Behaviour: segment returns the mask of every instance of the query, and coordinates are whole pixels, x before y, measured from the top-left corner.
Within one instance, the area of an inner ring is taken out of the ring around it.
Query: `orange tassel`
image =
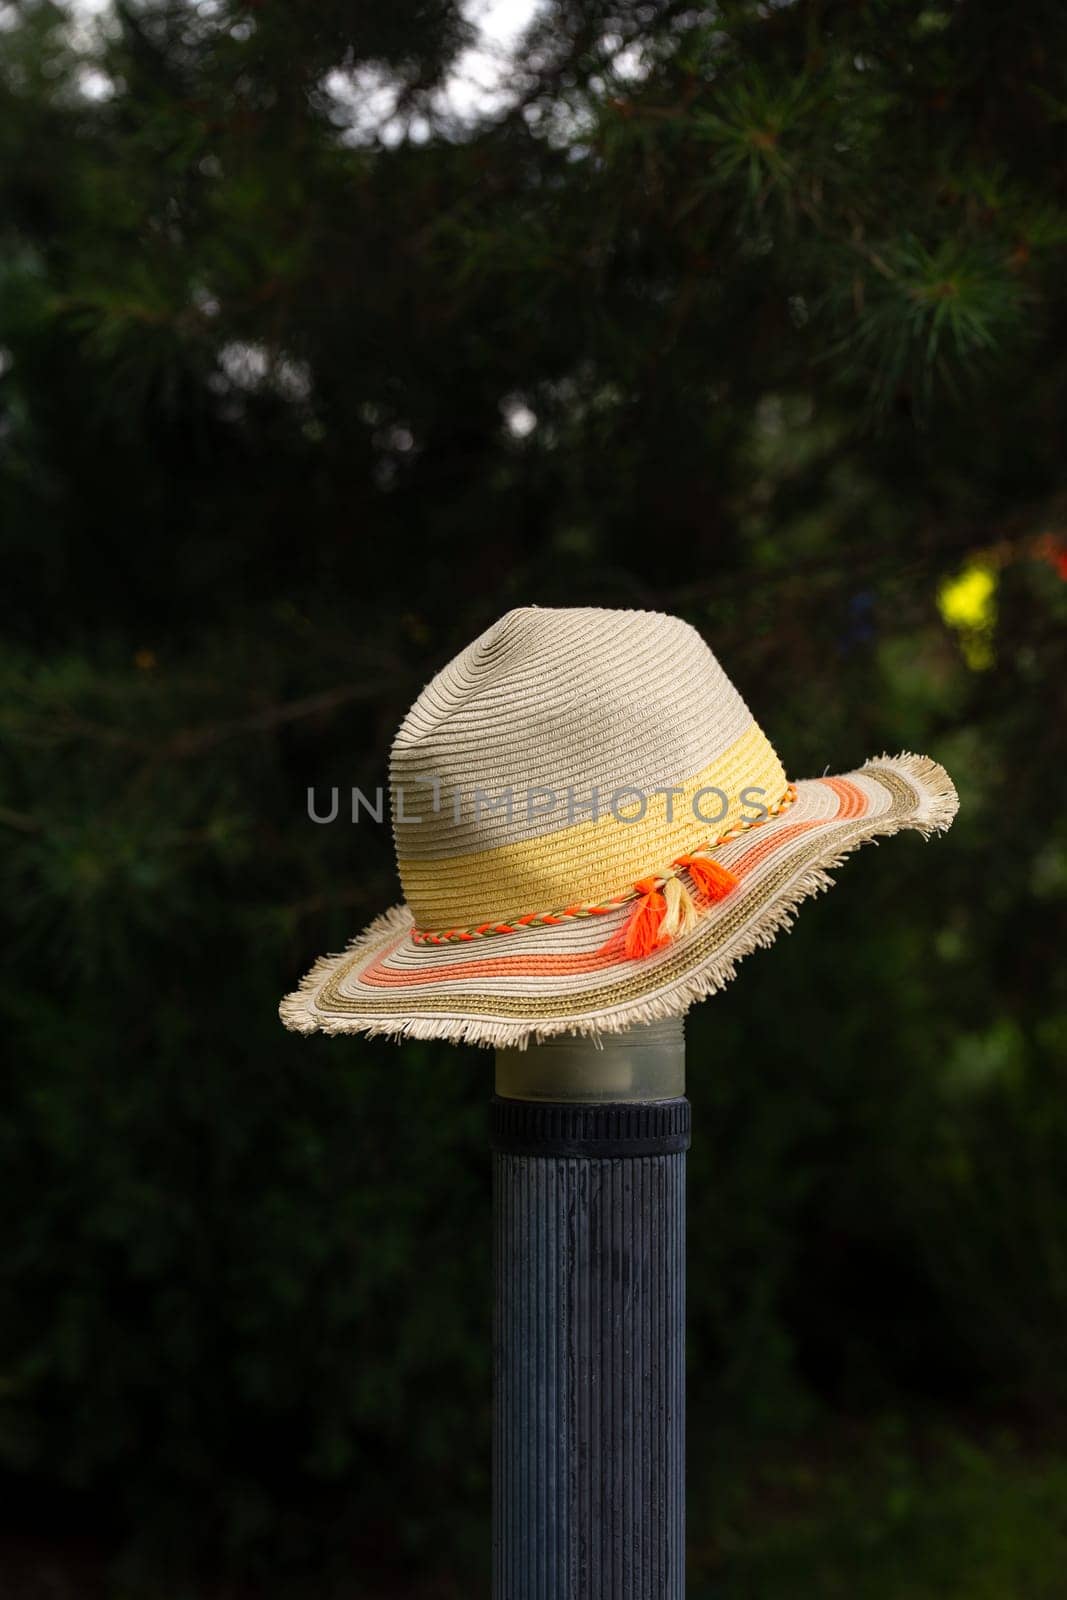
[[[681,856],[672,864],[684,867],[688,872],[693,882],[706,900],[712,902],[724,899],[741,881],[720,863],[709,857]]]
[[[665,897],[655,885],[655,879],[647,878],[635,883],[634,887],[639,891],[640,895],[626,923],[623,944],[624,954],[631,959],[640,959],[668,941],[662,932],[662,926],[667,910]]]

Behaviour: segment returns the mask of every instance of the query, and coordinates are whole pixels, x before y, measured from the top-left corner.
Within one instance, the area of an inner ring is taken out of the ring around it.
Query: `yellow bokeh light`
[[[991,627],[995,619],[996,574],[988,566],[972,565],[953,578],[944,580],[939,589],[938,602],[943,620],[950,626],[957,628],[978,628]]]
[[[938,590],[937,602],[943,621],[958,633],[961,650],[967,665],[973,670],[983,670],[994,664],[993,635],[996,619],[997,573],[989,565],[972,563],[955,576],[942,581]]]

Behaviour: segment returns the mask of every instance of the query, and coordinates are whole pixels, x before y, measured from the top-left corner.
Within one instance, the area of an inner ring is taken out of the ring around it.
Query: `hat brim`
[[[856,772],[798,782],[796,802],[785,812],[716,850],[714,855],[741,881],[725,898],[706,907],[694,929],[639,961],[603,949],[629,913],[626,906],[607,916],[527,929],[472,945],[431,946],[411,940],[412,913],[402,904],[375,920],[344,952],[321,959],[279,1009],[286,1026],[298,1032],[357,1033],[519,1047],[553,1035],[611,1033],[677,1013],[728,984],[743,956],[772,943],[803,901],[833,886],[829,871],[863,843],[911,828],[927,837],[951,826],[959,800],[945,769],[927,757],[905,754],[872,759]]]

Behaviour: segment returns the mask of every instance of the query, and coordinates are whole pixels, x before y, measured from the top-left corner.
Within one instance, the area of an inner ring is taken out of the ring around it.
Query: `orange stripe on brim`
[[[742,879],[769,855],[793,838],[828,824],[856,818],[865,814],[870,806],[867,798],[858,787],[842,779],[817,779],[838,798],[839,810],[832,816],[785,824],[773,833],[754,839],[750,847],[733,864],[731,870]]]

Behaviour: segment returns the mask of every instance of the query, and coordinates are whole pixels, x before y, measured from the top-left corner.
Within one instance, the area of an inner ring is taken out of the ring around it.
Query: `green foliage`
[[[798,1600],[828,1600],[837,1595],[861,1594],[869,1600],[1051,1600],[1058,1594],[1067,1544],[1060,1507],[1067,1482],[1063,1462],[1044,1458],[1010,1437],[984,1449],[963,1435],[943,1430],[924,1437],[890,1419],[861,1441],[855,1435],[811,1440],[807,1451],[758,1463],[741,1495],[726,1481],[707,1519],[696,1516],[689,1587],[696,1600],[764,1600],[768,1596],[796,1596]]]
[[[555,0],[534,18],[494,111],[464,120],[440,96],[473,30],[458,4],[125,3],[95,29],[65,6],[26,0],[0,17],[0,516],[6,541],[0,747],[6,1066],[0,1127],[9,1210],[0,1260],[0,1464],[14,1517],[54,1542],[89,1537],[117,1600],[186,1600],[220,1580],[293,1595],[462,1594],[484,1585],[488,1456],[488,1059],[474,1052],[288,1037],[275,1017],[280,994],[398,895],[385,830],[308,821],[306,790],[383,783],[391,734],[420,687],[452,653],[513,603],[643,605],[681,612],[703,630],[796,775],[846,769],[881,749],[929,749],[957,778],[963,809],[946,840],[863,852],[837,891],[691,1020],[691,1424],[697,1576],[721,1595],[1044,1595],[1063,1555],[1046,1510],[1062,1478],[1067,1246],[1063,817],[1067,597],[1062,456],[1065,14],[1048,0],[1004,19],[978,4],[640,5]],[[833,1441],[797,1516],[761,1487],[766,1461],[795,1465],[813,1438]],[[984,1444],[1007,1415],[1034,1453]],[[918,1415],[924,1426],[885,1446],[882,1418]]]

